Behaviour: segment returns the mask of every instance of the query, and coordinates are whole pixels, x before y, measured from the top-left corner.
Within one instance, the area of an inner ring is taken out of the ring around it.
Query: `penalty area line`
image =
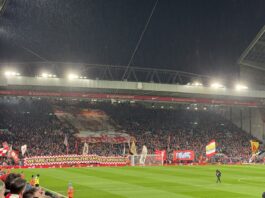
[[[66,198],[68,197],[64,195],[50,189],[46,188],[42,186],[40,187],[42,188],[53,193],[55,193],[55,194],[60,196],[64,198]]]

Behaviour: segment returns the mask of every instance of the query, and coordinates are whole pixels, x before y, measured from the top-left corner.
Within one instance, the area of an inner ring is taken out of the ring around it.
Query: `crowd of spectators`
[[[69,148],[68,150],[69,154],[81,154],[83,145],[74,135],[78,132],[74,126],[57,118],[54,112],[53,106],[58,104],[62,108],[66,105],[70,105],[77,108],[85,108],[98,109],[104,111],[109,117],[119,131],[124,131],[135,138],[138,153],[140,153],[143,145],[147,145],[148,153],[154,153],[155,150],[166,149],[170,160],[172,150],[194,150],[196,154],[196,160],[205,155],[205,145],[213,139],[216,139],[218,152],[230,159],[235,159],[243,161],[249,159],[251,153],[249,141],[254,138],[249,134],[243,131],[217,113],[203,110],[199,111],[189,110],[181,108],[177,109],[166,109],[146,108],[141,105],[135,104],[121,104],[99,103],[54,101],[49,100],[17,99],[2,99],[0,102],[0,132],[0,143],[5,141],[19,151],[22,145],[27,144],[28,148],[25,156],[51,155],[57,155],[66,154],[66,148],[63,143],[66,135],[68,138]],[[107,156],[128,154],[128,144],[93,143],[89,145],[89,154],[94,154]],[[12,163],[5,159],[1,159],[8,163]]]
[[[45,190],[40,187],[39,184],[33,182],[27,182],[23,173],[23,171],[21,174],[15,173],[11,173],[10,170],[4,170],[0,169],[0,198],[60,198],[61,196],[51,192]],[[34,179],[39,181],[40,174]]]

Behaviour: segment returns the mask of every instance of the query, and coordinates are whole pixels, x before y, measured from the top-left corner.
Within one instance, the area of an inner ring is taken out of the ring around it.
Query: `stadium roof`
[[[265,26],[264,26],[257,35],[247,48],[243,53],[240,58],[239,60],[239,64],[254,68],[256,69],[265,70]]]
[[[0,0],[0,15],[3,13],[7,2],[7,0]]]
[[[249,84],[257,88],[260,85],[259,89],[264,89],[265,81],[265,26],[263,26],[263,27],[256,36],[239,58],[238,63],[240,66],[240,78]]]

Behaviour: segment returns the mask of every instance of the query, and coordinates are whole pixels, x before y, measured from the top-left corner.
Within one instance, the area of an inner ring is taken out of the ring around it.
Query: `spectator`
[[[19,174],[11,173],[9,174],[8,174],[5,180],[5,182],[6,192],[9,193],[10,192],[11,184],[15,179],[20,177],[20,175]]]
[[[5,194],[4,196],[5,192],[5,183],[4,182],[0,180],[0,198],[5,198]]]
[[[39,188],[32,188],[28,190],[23,193],[23,198],[43,198],[47,196],[43,195],[45,193]]]
[[[15,179],[11,182],[10,189],[10,193],[5,197],[8,198],[22,198],[22,196],[26,186],[26,180],[23,179],[19,177]]]
[[[75,135],[78,131],[74,124],[60,119],[54,115],[54,108],[62,109],[68,113],[68,116],[74,116],[82,109],[89,109],[98,110],[106,114],[109,118],[108,122],[112,124],[117,131],[124,131],[135,138],[139,154],[143,145],[146,145],[149,153],[153,153],[157,149],[167,149],[168,159],[172,158],[173,150],[195,150],[197,162],[200,156],[205,157],[205,145],[214,138],[217,143],[217,152],[223,156],[211,158],[215,161],[232,162],[247,162],[251,154],[249,140],[254,139],[254,137],[238,128],[230,121],[213,111],[194,111],[183,109],[161,109],[147,108],[141,105],[98,103],[77,102],[73,103],[69,102],[49,100],[36,100],[14,99],[14,102],[0,102],[0,129],[8,129],[5,131],[0,131],[0,142],[6,141],[13,145],[14,149],[19,150],[22,145],[27,144],[28,150],[25,155],[28,157],[32,156],[61,155],[66,153],[66,149],[63,143],[65,135],[68,135],[69,149],[69,154],[75,154],[77,149],[81,155],[82,146],[79,142],[78,148],[75,147],[75,143],[79,141]],[[95,154],[104,156],[119,155],[123,155],[124,145],[99,142],[89,144],[89,154]],[[2,157],[0,162],[7,165],[14,164],[10,158]],[[99,130],[105,127],[98,126]],[[126,148],[126,153],[128,153],[128,145]],[[85,120],[80,120],[81,124]],[[87,122],[87,126],[92,124]],[[107,123],[102,123],[107,126]]]

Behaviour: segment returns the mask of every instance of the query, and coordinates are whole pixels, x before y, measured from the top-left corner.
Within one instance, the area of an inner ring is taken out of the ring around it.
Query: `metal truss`
[[[4,13],[7,3],[8,0],[0,0],[0,16]]]
[[[264,26],[250,44],[242,54],[237,62],[241,65],[242,65],[254,68],[256,69],[265,70],[265,26]]]
[[[81,76],[85,76],[89,79],[107,80],[114,81],[123,81],[144,82],[148,82],[170,84],[186,84],[192,82],[196,80],[202,83],[208,83],[210,78],[209,76],[195,74],[186,72],[164,69],[147,68],[139,67],[132,67],[112,65],[106,65],[90,64],[80,63],[58,62],[29,62],[25,63],[0,63],[2,68],[9,68],[9,66],[13,66],[19,69],[21,74],[25,76],[35,76],[39,74],[39,72],[44,70],[55,74],[60,77],[64,76],[66,71],[71,71],[76,73]]]

